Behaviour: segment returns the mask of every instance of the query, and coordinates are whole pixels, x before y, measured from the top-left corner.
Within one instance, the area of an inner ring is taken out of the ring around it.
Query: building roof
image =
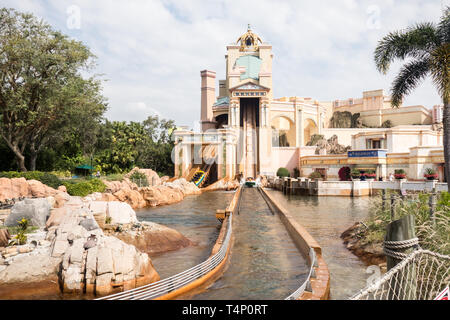
[[[229,104],[229,97],[227,96],[223,97],[221,97],[217,99],[217,100],[213,105],[213,107],[228,106]]]
[[[257,80],[259,80],[259,75],[262,62],[263,61],[259,58],[255,56],[251,55],[246,55],[239,57],[236,61],[236,65],[239,66],[245,67],[246,69],[245,73],[241,74],[240,76],[240,80],[244,80],[249,78]]]

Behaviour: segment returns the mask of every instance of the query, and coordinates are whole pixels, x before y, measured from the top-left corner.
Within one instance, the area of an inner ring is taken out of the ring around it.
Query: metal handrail
[[[311,264],[309,273],[307,278],[297,290],[292,293],[292,294],[285,298],[285,300],[296,300],[303,294],[306,289],[311,290],[311,285],[310,281],[311,277],[315,275],[315,269],[314,269],[317,265],[317,260],[315,251],[311,248],[310,251],[310,256]]]
[[[188,284],[204,276],[218,266],[224,259],[228,250],[232,232],[232,216],[233,212],[230,212],[227,227],[227,233],[223,242],[218,252],[203,262],[182,272],[156,282],[122,292],[95,299],[98,300],[134,300],[138,299],[142,300],[146,299],[155,298],[167,294]],[[240,193],[238,201],[240,201]],[[235,211],[237,206],[236,205],[234,211]]]

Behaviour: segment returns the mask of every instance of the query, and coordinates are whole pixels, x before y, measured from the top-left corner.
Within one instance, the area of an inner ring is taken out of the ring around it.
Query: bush
[[[342,181],[349,181],[350,179],[350,173],[351,171],[349,167],[343,167],[339,170],[338,174],[341,182]]]
[[[68,193],[73,196],[79,196],[83,197],[88,195],[94,192],[103,192],[106,190],[106,186],[101,180],[93,178],[95,179],[83,180],[71,180],[64,182]]]
[[[318,179],[322,178],[322,176],[319,172],[315,171],[313,172],[309,175],[310,180],[311,179]]]
[[[298,168],[296,168],[298,167],[294,168],[294,178],[296,178],[300,177],[300,172]]]
[[[289,171],[288,170],[288,169],[282,167],[278,169],[276,175],[279,177],[289,177],[290,175]]]
[[[23,177],[27,180],[37,180],[51,187],[56,189],[57,188],[61,185],[63,184],[59,178],[55,175],[51,173],[45,172],[35,171],[21,172],[13,171],[9,171],[7,172],[2,172],[0,173],[0,177],[11,178],[19,178]]]

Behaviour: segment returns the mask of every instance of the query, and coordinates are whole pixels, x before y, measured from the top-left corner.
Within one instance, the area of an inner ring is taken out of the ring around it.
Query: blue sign
[[[386,157],[386,150],[356,150],[354,151],[348,151],[348,156],[349,158],[362,157]]]

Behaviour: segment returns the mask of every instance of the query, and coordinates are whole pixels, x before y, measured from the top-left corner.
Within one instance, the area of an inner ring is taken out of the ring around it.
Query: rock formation
[[[323,139],[318,140],[316,144],[315,144],[317,147],[315,151],[316,154],[343,154],[352,148],[349,146],[344,146],[339,144],[337,135],[333,135],[330,139],[327,140],[323,138]]]
[[[8,199],[17,199],[25,197],[44,197],[55,196],[58,192],[58,190],[52,188],[36,180],[27,180],[24,178],[0,178],[0,202],[3,202]]]
[[[189,246],[193,243],[176,230],[167,227],[153,222],[142,222],[141,228],[134,228],[136,229],[125,232],[115,232],[113,235],[127,243],[135,246],[139,250],[149,254],[153,254],[177,250]]]
[[[94,293],[98,295],[104,295],[132,288],[159,280],[158,276],[147,254],[139,251],[134,247],[114,237],[106,236],[98,225],[91,210],[87,207],[91,204],[80,204],[79,198],[66,203],[65,207],[59,208],[61,212],[66,209],[58,225],[55,218],[49,226],[46,240],[51,241],[50,253],[52,258],[61,258],[62,260],[59,266],[60,281],[63,292],[78,293]],[[113,217],[119,221],[123,221],[128,218],[127,222],[136,220],[135,212],[133,216],[129,211],[119,212],[121,208],[114,203],[108,203],[112,206]]]
[[[236,180],[228,178],[223,178],[210,185],[205,188],[204,187],[204,191],[208,191],[227,190],[233,190],[239,187],[240,183]]]

